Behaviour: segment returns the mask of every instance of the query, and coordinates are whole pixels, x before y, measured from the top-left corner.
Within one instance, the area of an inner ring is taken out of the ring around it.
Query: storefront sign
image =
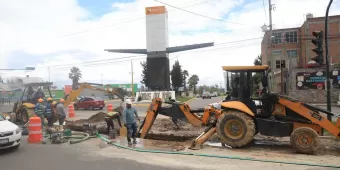
[[[320,71],[316,72],[310,72],[312,73],[304,72],[298,72],[296,76],[296,83],[297,81],[296,88],[299,90],[317,89],[325,89],[325,82],[326,78],[325,73],[324,71]]]
[[[173,99],[175,99],[175,91],[152,91],[148,92],[137,92],[136,97],[137,100],[140,96],[142,99],[142,101],[150,101],[155,98],[168,99],[170,96]]]

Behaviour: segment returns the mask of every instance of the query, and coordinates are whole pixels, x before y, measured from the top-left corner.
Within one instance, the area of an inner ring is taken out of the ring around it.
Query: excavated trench
[[[200,135],[200,133],[205,130],[203,128],[195,127],[185,122],[179,122],[180,126],[180,129],[177,129],[173,122],[168,118],[162,118],[160,119],[156,119],[146,139],[158,140],[167,141],[177,141],[179,142],[191,140],[196,137]],[[75,131],[83,131],[83,123],[89,123],[97,126],[99,133],[103,134],[107,134],[107,127],[105,121],[105,113],[100,112],[87,119],[83,119],[72,121],[66,120],[67,124],[65,128],[68,128]],[[114,120],[114,124],[115,128],[117,134],[119,134],[119,126],[118,121]],[[139,136],[141,134],[138,134],[138,138]]]

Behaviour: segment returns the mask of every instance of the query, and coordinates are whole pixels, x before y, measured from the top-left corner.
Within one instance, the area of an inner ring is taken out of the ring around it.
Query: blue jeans
[[[131,136],[134,140],[136,139],[137,129],[137,124],[135,121],[134,123],[128,124],[125,125],[127,129],[128,132],[127,137],[128,142],[131,142]]]

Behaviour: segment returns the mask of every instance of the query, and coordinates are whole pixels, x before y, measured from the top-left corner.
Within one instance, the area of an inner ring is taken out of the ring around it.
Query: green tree
[[[178,88],[183,86],[183,76],[181,67],[183,67],[180,64],[178,60],[176,60],[174,64],[170,74],[171,76],[172,85],[175,91],[175,93],[178,93]]]
[[[77,67],[72,67],[70,70],[69,75],[69,79],[73,80],[72,81],[72,88],[73,90],[77,88],[79,80],[82,78],[82,74],[80,69]]]
[[[148,62],[144,61],[140,63],[142,67],[142,72],[141,77],[142,75],[142,79],[143,80],[139,81],[147,87],[149,86],[148,82],[149,83],[147,75],[148,73],[147,67],[147,63]]]
[[[199,77],[195,74],[194,74],[189,78],[188,82],[189,84],[189,88],[192,89],[193,89],[195,96],[196,94],[196,87],[199,81]]]
[[[257,56],[257,57],[254,61],[254,65],[262,65],[262,56],[261,55]]]
[[[188,78],[189,74],[187,70],[183,70],[182,74],[183,76],[184,89],[185,93],[187,91],[186,86],[187,86],[187,82],[186,79]]]

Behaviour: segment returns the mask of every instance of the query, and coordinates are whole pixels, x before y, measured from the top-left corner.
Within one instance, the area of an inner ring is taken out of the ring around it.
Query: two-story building
[[[311,50],[316,47],[310,42],[314,38],[312,34],[313,31],[324,31],[325,17],[316,17],[314,18],[312,14],[307,14],[305,22],[303,23],[301,27],[278,29],[273,30],[272,34],[268,31],[266,31],[262,40],[261,46],[262,64],[271,66],[270,81],[271,92],[280,92],[285,94],[289,94],[296,91],[296,87],[297,79],[296,74],[300,71],[312,71],[321,70],[324,68],[312,69],[308,69],[308,62],[310,62],[312,56],[313,58],[316,54]],[[329,55],[330,63],[332,66],[340,63],[340,14],[335,16],[329,16],[328,41]],[[283,72],[281,77],[281,71]]]

